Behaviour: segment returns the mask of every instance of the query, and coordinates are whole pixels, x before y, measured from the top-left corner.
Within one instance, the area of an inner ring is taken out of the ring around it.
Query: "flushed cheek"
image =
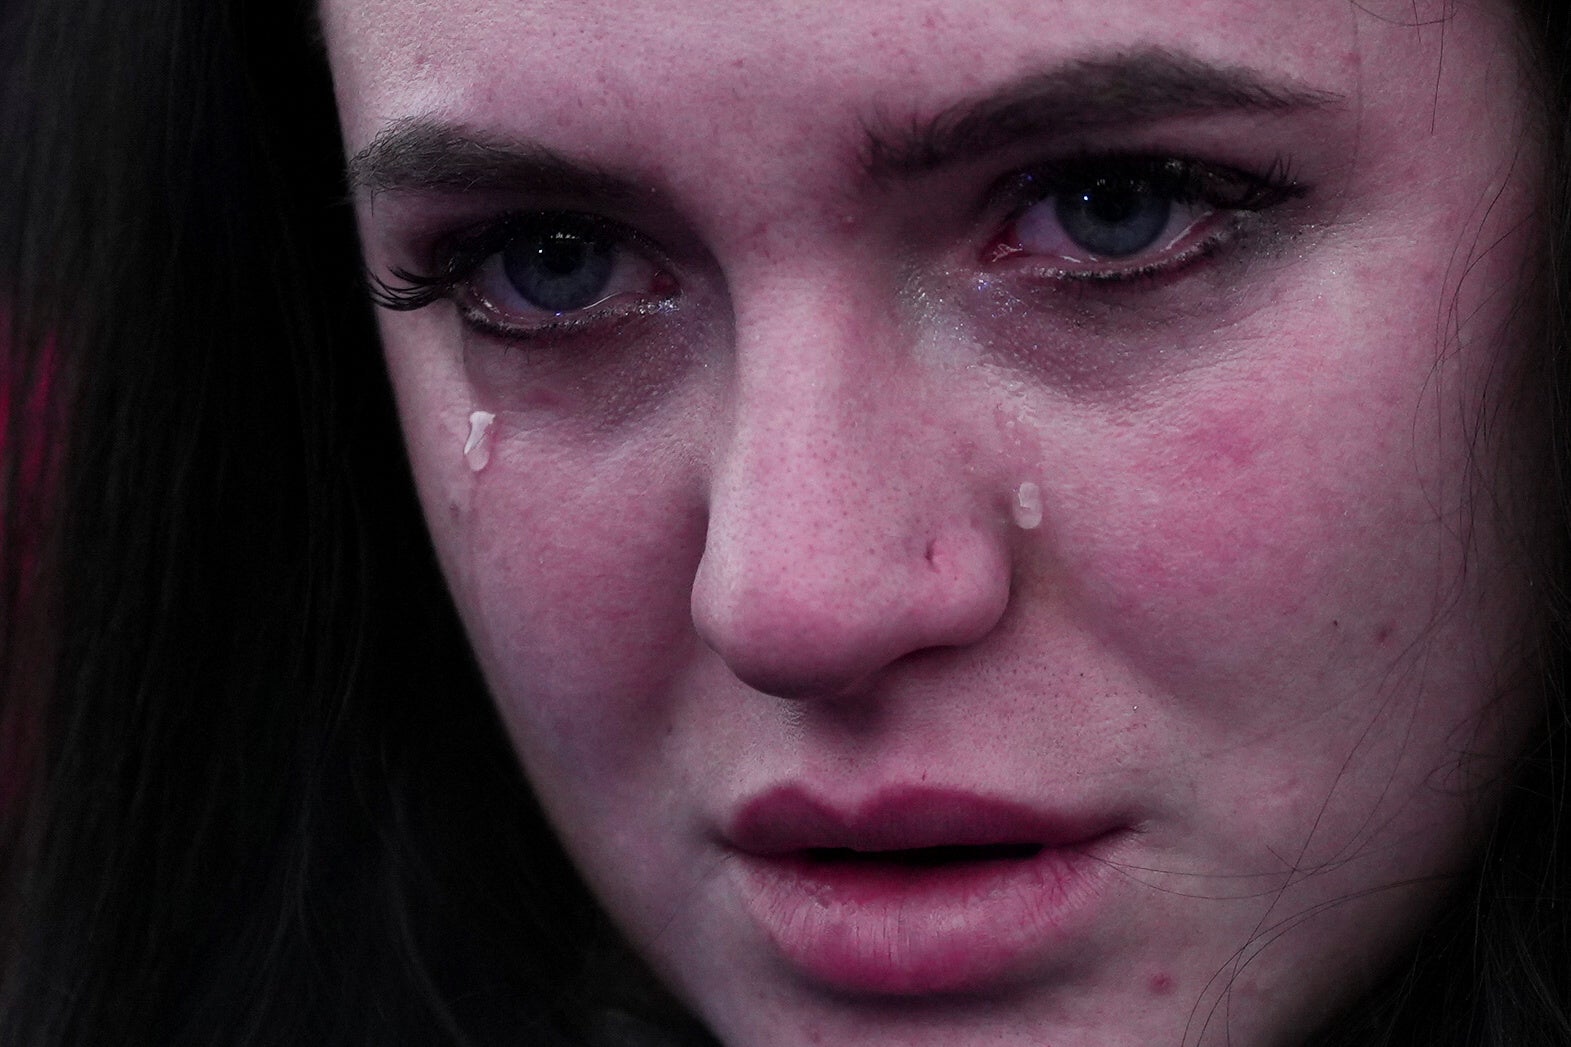
[[[1244,402],[1234,407],[1209,408],[1158,435],[1109,440],[1119,448],[1121,483],[1074,493],[1061,528],[1061,554],[1077,600],[1084,601],[1090,618],[1155,675],[1169,679],[1182,669],[1234,671],[1270,656],[1289,656],[1324,611],[1329,626],[1349,582],[1380,566],[1392,522],[1385,511],[1373,509],[1377,485],[1362,493],[1331,465],[1338,457],[1317,438],[1260,405]],[[1343,607],[1341,618],[1380,614],[1380,608],[1361,601]]]
[[[1459,430],[1446,439],[1415,433],[1414,418],[1422,417],[1434,370],[1409,366],[1410,344],[1346,346],[1349,357],[1394,361],[1304,383],[1279,379],[1328,348],[1304,334],[1303,353],[1286,331],[1255,368],[1237,368],[1227,382],[1206,381],[1180,391],[1134,424],[1089,420],[1076,443],[1059,443],[1059,503],[1047,509],[1058,550],[1039,584],[1079,607],[1078,618],[1144,674],[1192,708],[1253,722],[1313,714],[1303,701],[1325,704],[1373,702],[1397,652],[1435,624],[1437,594],[1453,591],[1464,551],[1444,520],[1455,518],[1430,478],[1461,473],[1467,460]]]
[[[1470,589],[1454,514],[1433,500],[1435,476],[1456,476],[1466,461],[1462,441],[1415,438],[1412,420],[1426,402],[1424,370],[1380,383],[1365,369],[1357,396],[1342,388],[1220,391],[1189,402],[1148,431],[1102,431],[1108,455],[1087,455],[1081,466],[1118,482],[1063,486],[1054,529],[1058,552],[1028,584],[1037,599],[1071,603],[1067,619],[1093,633],[1099,649],[1132,670],[1140,771],[1158,810],[1144,839],[1155,885],[1185,898],[1280,890],[1278,916],[1311,911],[1330,899],[1454,867],[1473,839],[1467,811],[1487,805],[1480,790],[1453,777],[1463,751],[1499,752],[1508,725],[1484,724],[1479,715],[1499,696],[1490,670],[1500,648],[1483,621],[1498,620],[1510,594]],[[1402,896],[1383,919],[1406,919],[1420,901]],[[1192,911],[1171,914],[1177,936],[1193,932]],[[1401,407],[1369,410],[1385,394]],[[1227,913],[1257,912],[1243,900]]]

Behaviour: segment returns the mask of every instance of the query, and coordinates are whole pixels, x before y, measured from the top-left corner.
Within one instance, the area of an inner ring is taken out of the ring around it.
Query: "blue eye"
[[[1083,188],[1061,192],[1055,196],[1055,217],[1068,240],[1091,255],[1109,259],[1123,259],[1137,254],[1155,244],[1169,226],[1174,210],[1174,200],[1148,183],[1130,179],[1100,178]]]
[[[523,301],[541,310],[554,313],[567,313],[592,306],[606,297],[617,261],[617,245],[599,230],[587,224],[559,221],[555,224],[520,231],[500,251],[501,271],[510,286]]]
[[[680,287],[656,260],[660,252],[650,241],[622,225],[591,214],[563,211],[505,215],[454,237],[440,249],[434,270],[422,273],[394,266],[389,272],[397,283],[372,275],[371,295],[377,306],[397,311],[416,311],[445,298],[453,301],[466,325],[495,337],[519,341],[588,330],[598,326],[662,312],[680,296]]]
[[[1059,280],[1108,281],[1181,269],[1232,238],[1244,214],[1263,211],[1304,194],[1281,160],[1257,175],[1225,166],[1179,158],[1110,156],[1085,158],[1024,172],[1005,182],[1004,195],[1014,201],[1012,218],[983,254],[986,261],[997,264],[1013,257],[1047,264],[1046,275]]]

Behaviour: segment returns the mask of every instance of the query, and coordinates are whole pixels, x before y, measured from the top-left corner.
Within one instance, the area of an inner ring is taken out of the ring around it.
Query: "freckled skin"
[[[323,15],[350,155],[399,118],[433,113],[628,175],[663,203],[615,216],[673,251],[672,317],[559,343],[509,348],[467,333],[449,304],[380,318],[409,450],[445,572],[521,761],[586,877],[637,946],[729,1046],[1289,1044],[1373,979],[1415,934],[1490,819],[1489,779],[1523,742],[1532,699],[1494,691],[1526,601],[1492,517],[1466,513],[1470,454],[1488,478],[1495,448],[1470,430],[1489,375],[1511,369],[1510,294],[1532,252],[1533,162],[1504,4],[1460,5],[1442,37],[1428,2],[1371,14],[1342,0],[787,3],[574,2],[325,0]],[[848,797],[916,781],[1042,807],[1124,811],[1135,830],[1089,920],[970,993],[895,1002],[831,992],[789,965],[744,913],[722,829],[743,799],[785,781]],[[1309,193],[1256,221],[1256,234],[1185,273],[1117,291],[1053,287],[981,261],[998,222],[978,217],[991,186],[1038,153],[1092,149],[1194,154],[1263,167],[1284,156]],[[871,118],[914,124],[1025,72],[1155,46],[1342,96],[1342,104],[1305,117],[1221,116],[1052,140],[907,185],[861,180],[859,137]],[[403,200],[359,200],[362,232],[372,269],[404,263]],[[462,456],[471,411],[495,411],[487,467],[473,473]],[[1041,525],[1017,527],[1010,509],[1022,482],[1037,485]]]

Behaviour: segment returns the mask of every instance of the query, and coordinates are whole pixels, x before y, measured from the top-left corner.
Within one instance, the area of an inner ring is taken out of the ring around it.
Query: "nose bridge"
[[[922,377],[900,351],[900,336],[892,320],[864,315],[848,304],[808,287],[788,306],[751,319],[739,332],[736,411],[722,478],[729,506],[739,513],[726,519],[762,534],[787,529],[829,552],[846,544],[887,546],[923,527],[919,518],[932,506],[923,503],[936,495],[911,468],[912,441],[937,421],[927,415]]]
[[[738,312],[732,415],[712,473],[706,545],[694,587],[693,614],[700,633],[745,683],[790,698],[840,694],[864,684],[879,670],[914,650],[970,643],[989,632],[1007,605],[1009,570],[990,510],[962,460],[969,436],[937,394],[935,379],[912,354],[893,309],[857,308],[851,296],[806,279],[749,313]]]

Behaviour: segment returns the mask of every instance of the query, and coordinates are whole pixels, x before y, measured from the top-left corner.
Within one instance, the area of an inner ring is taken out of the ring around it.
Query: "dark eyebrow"
[[[538,144],[513,142],[428,116],[415,116],[396,121],[380,131],[371,142],[348,160],[347,171],[350,188],[371,196],[390,191],[429,192],[523,191],[537,193],[575,193],[613,202],[648,196],[650,192],[621,177],[569,159]]]
[[[907,128],[893,128],[884,120],[866,125],[865,168],[872,178],[917,175],[993,153],[1033,137],[1070,135],[1099,129],[1149,123],[1163,119],[1225,112],[1274,113],[1332,108],[1344,102],[1342,96],[1275,81],[1248,69],[1217,66],[1184,54],[1158,49],[1082,60],[1026,76],[975,99],[964,101]]]
[[[887,119],[865,124],[864,166],[873,179],[923,174],[968,159],[980,158],[1024,140],[1221,111],[1274,112],[1333,107],[1343,101],[1339,95],[1273,82],[1250,70],[1216,66],[1180,53],[1151,49],[1130,54],[1086,59],[1026,76],[975,99],[964,101],[907,128],[894,128]],[[568,158],[537,143],[502,138],[430,116],[412,116],[389,124],[347,162],[350,188],[371,196],[392,191],[463,193],[481,191],[575,194],[613,203],[647,199],[651,190],[620,176]]]

